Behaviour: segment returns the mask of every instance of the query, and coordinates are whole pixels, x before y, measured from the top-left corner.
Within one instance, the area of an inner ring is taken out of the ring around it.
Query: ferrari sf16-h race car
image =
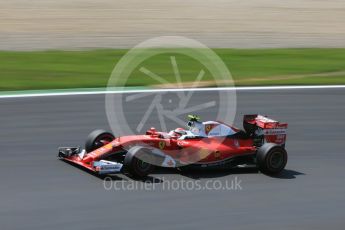
[[[80,166],[100,175],[120,173],[124,173],[133,178],[142,179],[148,176],[156,166],[182,169],[187,168],[229,168],[255,166],[262,172],[266,174],[277,174],[283,170],[287,162],[287,154],[285,147],[287,124],[276,121],[261,115],[245,115],[243,121],[243,131],[237,128],[218,121],[211,121],[201,122],[199,116],[189,114],[188,129],[178,128],[169,132],[160,132],[153,128],[149,129],[144,135],[136,135],[116,137],[110,132],[102,130],[96,130],[91,133],[86,140],[85,149],[78,147],[60,147],[58,151],[59,158]]]

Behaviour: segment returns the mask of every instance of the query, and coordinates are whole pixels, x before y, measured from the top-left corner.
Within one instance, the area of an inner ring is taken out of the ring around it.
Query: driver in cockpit
[[[195,115],[188,115],[189,121],[187,125],[189,128],[189,130],[186,130],[182,128],[178,128],[169,132],[169,135],[173,137],[179,138],[186,135],[189,136],[196,136],[207,137],[207,135],[205,131],[205,125],[201,122],[199,117]]]
[[[238,132],[232,128],[223,124],[221,124],[217,122],[210,121],[206,122],[200,122],[200,118],[198,116],[194,115],[188,115],[189,121],[187,125],[189,127],[189,131],[182,128],[178,128],[169,132],[169,136],[177,138],[179,138],[183,136],[188,137],[200,137],[219,136],[227,136],[232,135]],[[206,126],[210,128],[206,132]]]
[[[200,117],[199,117],[195,115],[188,115],[189,120],[188,125],[189,129],[193,135],[198,136],[206,137],[207,135],[205,131],[205,125],[201,122],[200,121]]]

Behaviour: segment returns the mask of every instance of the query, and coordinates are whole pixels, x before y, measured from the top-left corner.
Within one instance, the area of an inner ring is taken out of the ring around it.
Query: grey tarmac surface
[[[249,169],[211,172],[189,172],[182,174],[168,170],[161,170],[151,176],[155,188],[148,191],[139,187],[132,191],[125,189],[107,191],[103,185],[103,180],[77,168],[56,159],[57,147],[61,145],[82,145],[87,134],[95,128],[108,128],[105,112],[103,95],[46,97],[7,99],[0,99],[0,182],[1,199],[0,217],[1,229],[170,229],[343,229],[345,222],[345,166],[344,140],[345,126],[344,89],[314,89],[312,90],[297,90],[245,91],[239,92],[236,123],[240,128],[242,115],[248,113],[262,113],[289,123],[289,132],[287,146],[289,160],[285,171],[277,178],[270,177]],[[241,181],[241,190],[194,190],[188,191],[168,189],[164,188],[164,183],[175,180],[183,180],[204,185],[208,181],[230,182],[236,179]],[[113,182],[130,185],[135,182],[120,174]],[[196,100],[205,101],[216,92],[200,92]],[[134,112],[128,119],[129,124],[135,123],[138,118]],[[214,114],[210,111],[202,118],[211,120]],[[135,109],[139,113],[146,105],[148,101]],[[138,182],[139,186],[150,183]]]

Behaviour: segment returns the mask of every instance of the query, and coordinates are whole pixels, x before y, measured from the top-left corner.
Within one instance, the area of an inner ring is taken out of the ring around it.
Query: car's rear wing
[[[281,123],[275,120],[269,118],[265,116],[255,114],[253,115],[245,115],[243,121],[243,125],[246,132],[252,135],[257,137],[261,137],[262,144],[266,142],[271,143],[275,143],[284,146],[286,141],[286,137],[288,124],[286,123]]]

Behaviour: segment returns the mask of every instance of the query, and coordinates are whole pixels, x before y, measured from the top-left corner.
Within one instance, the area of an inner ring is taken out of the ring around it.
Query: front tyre
[[[113,134],[104,130],[93,130],[95,131],[91,132],[87,138],[85,145],[85,149],[87,153],[91,152],[113,141],[115,138]]]
[[[257,152],[257,156],[256,157],[257,161],[257,165],[260,171],[267,174],[277,174],[281,172],[285,167],[287,163],[287,154],[286,150],[282,147],[278,145],[271,143],[267,143],[262,146],[261,146]]]
[[[134,147],[133,149],[129,150],[126,154],[123,165],[124,169],[124,172],[130,176],[136,179],[144,179],[153,171],[155,167],[152,163],[154,158],[149,149],[143,148],[138,148]]]

